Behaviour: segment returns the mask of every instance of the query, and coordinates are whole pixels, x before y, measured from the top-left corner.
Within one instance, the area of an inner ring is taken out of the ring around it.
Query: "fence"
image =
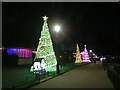
[[[114,65],[108,65],[107,68],[107,74],[113,84],[115,89],[118,90],[120,90],[120,74],[115,70]]]

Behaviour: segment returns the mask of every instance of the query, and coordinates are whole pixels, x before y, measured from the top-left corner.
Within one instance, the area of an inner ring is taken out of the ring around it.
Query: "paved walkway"
[[[107,76],[106,72],[103,69],[102,65],[99,62],[98,64],[94,65],[96,64],[91,64],[80,67],[70,71],[66,73],[61,75],[49,80],[37,85],[32,87],[33,88],[113,88],[113,86],[108,77]]]

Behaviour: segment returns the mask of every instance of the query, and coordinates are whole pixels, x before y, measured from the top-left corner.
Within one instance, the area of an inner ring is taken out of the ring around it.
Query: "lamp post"
[[[59,48],[57,44],[56,45],[56,51],[57,63],[56,70],[57,68],[57,75],[61,74],[60,73],[59,64],[59,49],[58,51]],[[54,28],[55,33],[56,32],[55,36],[56,36],[55,38],[57,39],[57,34],[60,32],[60,26],[59,25],[55,25]]]

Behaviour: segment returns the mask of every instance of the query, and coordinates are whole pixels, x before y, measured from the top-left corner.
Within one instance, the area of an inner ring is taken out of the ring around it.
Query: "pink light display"
[[[7,49],[7,52],[9,55],[14,54],[18,55],[19,58],[32,58],[32,50],[21,48],[11,48]]]
[[[83,62],[91,62],[90,59],[86,46],[85,44],[84,46],[84,51],[81,53]]]

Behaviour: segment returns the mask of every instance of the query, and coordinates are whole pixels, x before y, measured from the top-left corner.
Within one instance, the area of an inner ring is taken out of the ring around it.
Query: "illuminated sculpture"
[[[57,62],[55,54],[52,43],[51,36],[50,35],[48,26],[47,21],[48,17],[44,16],[46,17],[43,17],[44,22],[41,33],[41,38],[40,36],[39,43],[37,49],[36,56],[35,54],[35,59],[33,60],[36,60],[38,58],[44,58],[44,62],[43,60],[42,63],[41,63],[43,67],[43,69],[44,67],[46,71],[56,71],[56,68]]]
[[[41,70],[45,70],[44,71],[46,70],[45,66],[45,62],[44,59],[42,59],[40,64],[41,66]]]
[[[90,59],[88,52],[86,48],[86,45],[84,45],[84,51],[80,54],[82,54],[82,58],[83,62],[91,62]]]
[[[34,62],[33,66],[35,71],[40,71],[41,69],[41,67],[40,62]]]
[[[77,45],[76,54],[76,58],[75,63],[82,63],[81,55],[80,52],[78,44]]]

